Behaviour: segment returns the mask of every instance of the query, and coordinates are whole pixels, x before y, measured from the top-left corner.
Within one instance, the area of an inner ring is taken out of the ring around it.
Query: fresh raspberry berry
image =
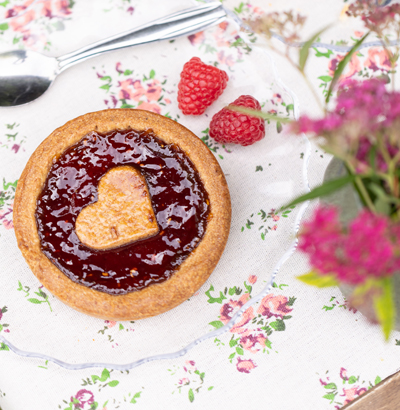
[[[219,69],[213,66],[204,64],[198,57],[193,57],[185,64],[181,73],[181,79],[178,85],[178,99],[179,107],[184,115],[198,115],[203,114],[207,107],[211,105],[222,93],[226,86],[229,78],[225,71]]]
[[[260,118],[248,115],[235,111],[230,110],[229,107],[224,108],[213,116],[210,125],[209,135],[218,142],[223,143],[233,143],[240,144],[244,146],[250,145],[264,138],[265,134],[265,127],[264,120]],[[242,95],[232,103],[230,105],[246,107],[255,110],[261,111],[260,103],[254,98],[248,95]]]

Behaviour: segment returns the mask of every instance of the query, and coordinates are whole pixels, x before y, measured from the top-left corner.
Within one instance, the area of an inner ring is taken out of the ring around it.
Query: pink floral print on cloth
[[[37,50],[49,50],[51,46],[49,35],[54,31],[64,30],[64,23],[71,15],[74,2],[71,0],[39,0],[33,4],[33,0],[28,0],[23,3],[11,0],[0,3],[0,33],[4,34],[6,39],[11,36],[12,44]]]
[[[3,177],[2,188],[0,185],[0,223],[2,227],[8,230],[14,227],[12,218],[13,212],[13,207],[16,188],[18,180],[11,182],[6,181]]]
[[[153,69],[147,74],[139,74],[128,68],[123,67],[119,61],[115,67],[115,72],[111,73],[101,72],[97,72],[98,79],[102,82],[101,89],[105,91],[107,95],[104,103],[107,108],[137,108],[150,111],[170,117],[168,107],[171,103],[171,99],[176,90],[167,88],[167,79],[164,75],[162,79],[156,77],[156,73]]]
[[[194,402],[196,395],[202,391],[208,391],[212,390],[215,386],[210,386],[206,387],[205,380],[205,372],[200,371],[197,367],[195,361],[191,360],[186,360],[182,368],[174,366],[172,369],[168,369],[170,375],[175,377],[178,381],[175,383],[176,389],[172,393],[178,392],[180,394],[184,393],[187,397],[190,402]]]
[[[378,375],[373,382],[360,381],[360,376],[348,375],[348,371],[342,367],[339,372],[339,376],[328,376],[329,370],[323,378],[320,378],[319,382],[326,391],[322,398],[329,400],[332,407],[332,409],[338,410],[373,387],[381,381],[381,379]]]
[[[263,298],[259,303],[246,309],[240,318],[230,330],[231,336],[229,343],[229,348],[234,351],[227,357],[232,364],[236,357],[235,365],[238,371],[242,373],[249,373],[258,366],[249,354],[254,355],[260,352],[269,354],[272,349],[271,335],[276,331],[286,331],[286,326],[285,321],[290,320],[293,307],[296,297],[290,297],[280,294],[270,293]],[[205,293],[210,304],[217,303],[221,305],[219,319],[209,323],[214,327],[218,329],[229,322],[233,316],[252,296],[253,285],[257,282],[257,276],[251,274],[243,284],[245,289],[236,286],[219,292],[219,296],[214,296],[210,293],[216,291],[212,285]],[[220,347],[226,344],[217,338],[213,341]],[[281,289],[287,285],[280,285],[274,284],[274,288]]]

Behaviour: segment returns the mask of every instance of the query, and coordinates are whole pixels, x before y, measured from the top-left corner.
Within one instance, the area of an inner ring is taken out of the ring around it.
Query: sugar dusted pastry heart
[[[14,207],[14,223],[18,244],[31,269],[46,288],[66,304],[89,315],[116,320],[133,320],[157,315],[175,307],[191,296],[204,282],[216,266],[225,246],[229,231],[231,209],[228,188],[223,174],[213,155],[200,139],[178,123],[156,114],[139,110],[119,109],[90,113],[73,120],[56,130],[39,146],[30,159],[18,183]]]

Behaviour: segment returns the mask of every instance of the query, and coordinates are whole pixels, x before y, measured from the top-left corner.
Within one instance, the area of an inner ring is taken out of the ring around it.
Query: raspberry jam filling
[[[179,147],[162,142],[151,130],[143,131],[128,130],[126,131],[114,131],[104,134],[93,132],[68,149],[53,163],[42,191],[37,201],[36,218],[42,252],[66,275],[73,281],[102,292],[119,295],[142,289],[152,284],[167,280],[196,247],[204,235],[210,210],[208,196],[198,173],[191,161]],[[128,165],[140,170],[145,177],[159,228],[159,233],[151,238],[139,241],[123,247],[105,251],[91,249],[80,242],[75,231],[76,219],[83,208],[97,201],[97,190],[100,179],[111,169],[123,165]]]

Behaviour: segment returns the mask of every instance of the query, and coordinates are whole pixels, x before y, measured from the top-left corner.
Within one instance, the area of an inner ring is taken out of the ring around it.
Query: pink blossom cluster
[[[354,17],[360,16],[367,28],[381,35],[383,30],[394,23],[394,24],[398,23],[400,12],[400,4],[394,4],[384,7],[380,7],[375,0],[358,0],[349,6],[347,14]]]
[[[389,155],[393,158],[399,151],[398,142],[393,140],[394,130],[399,126],[400,112],[400,92],[388,92],[383,81],[376,79],[370,79],[365,81],[347,80],[339,87],[336,107],[323,118],[315,120],[311,119],[307,116],[302,116],[297,122],[292,125],[292,130],[298,133],[305,132],[325,137],[327,147],[332,147],[331,151],[344,150],[353,155],[361,164],[368,165],[368,156],[371,146],[377,144],[377,137],[380,136],[384,142]],[[378,168],[385,173],[387,166],[379,151],[376,158]]]
[[[299,249],[308,254],[312,268],[322,275],[334,274],[341,283],[360,284],[369,278],[377,278],[391,275],[400,268],[400,225],[394,225],[387,217],[364,210],[352,221],[347,230],[343,230],[339,222],[337,209],[333,207],[319,207],[310,221],[305,224],[300,236]]]

